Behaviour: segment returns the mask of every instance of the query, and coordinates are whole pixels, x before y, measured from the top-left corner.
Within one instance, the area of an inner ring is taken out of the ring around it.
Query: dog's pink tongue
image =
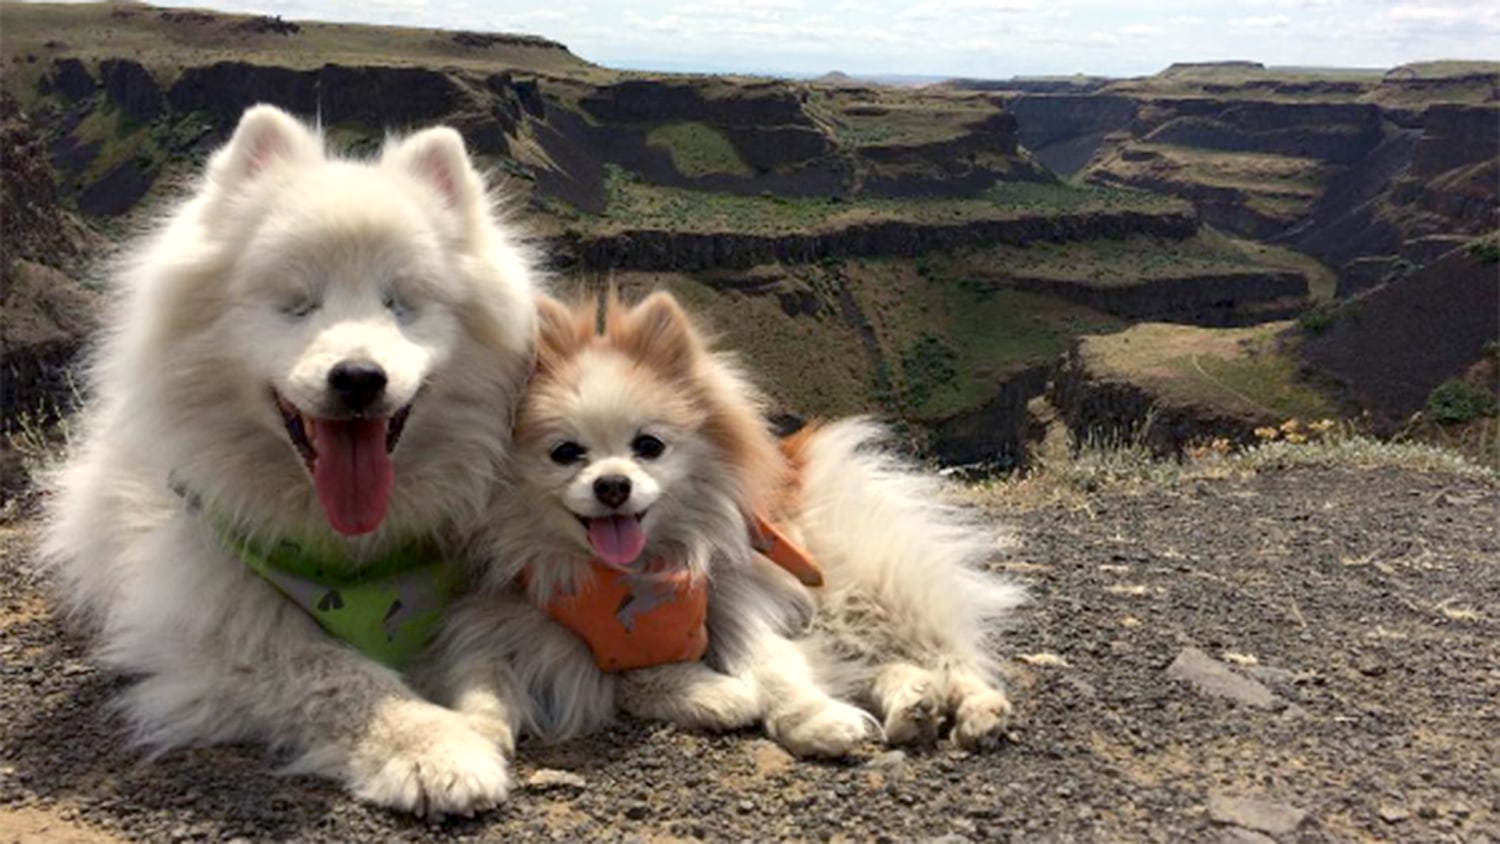
[[[640,557],[646,543],[646,538],[639,519],[631,514],[588,519],[588,535],[592,549],[600,561],[611,566],[622,567],[630,564]]]
[[[311,435],[317,455],[314,467],[315,488],[329,522],[337,532],[347,535],[365,534],[376,529],[385,516],[394,480],[393,463],[386,449],[388,418],[341,420],[311,419]]]

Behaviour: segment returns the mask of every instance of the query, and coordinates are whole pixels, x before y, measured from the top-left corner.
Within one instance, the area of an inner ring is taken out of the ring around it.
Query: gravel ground
[[[363,807],[320,781],[272,775],[272,761],[251,746],[177,752],[146,766],[124,746],[106,703],[122,683],[93,669],[80,642],[61,631],[28,563],[36,525],[21,520],[0,527],[0,841],[255,839],[824,839],[1209,840],[1213,841],[1500,840],[1500,486],[1491,481],[1394,469],[1307,469],[1235,479],[1185,481],[1142,490],[1109,489],[1049,505],[1001,495],[995,511],[1020,537],[1003,566],[1033,584],[1037,601],[1008,640],[1019,720],[1013,744],[991,755],[973,756],[947,745],[903,755],[872,745],[862,758],[845,764],[798,763],[755,734],[703,735],[627,721],[590,740],[554,747],[522,746],[517,767],[523,785],[506,807],[480,819],[426,823]]]

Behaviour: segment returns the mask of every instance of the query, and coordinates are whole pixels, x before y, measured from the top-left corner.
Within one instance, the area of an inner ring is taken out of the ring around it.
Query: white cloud
[[[1279,15],[1260,16],[1231,19],[1230,23],[1234,28],[1253,29],[1282,29],[1288,27],[1291,22],[1287,17]]]

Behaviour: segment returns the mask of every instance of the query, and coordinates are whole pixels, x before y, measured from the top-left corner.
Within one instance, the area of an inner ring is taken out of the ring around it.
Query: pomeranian
[[[828,694],[809,662],[808,652],[785,634],[805,628],[814,604],[802,583],[762,553],[775,528],[757,529],[757,513],[772,509],[787,490],[786,461],[765,423],[757,394],[730,358],[713,351],[672,296],[659,292],[630,307],[612,296],[603,306],[571,307],[540,298],[537,369],[518,407],[510,472],[477,557],[486,561],[477,591],[454,609],[442,638],[436,691],[486,730],[561,740],[591,732],[618,711],[692,728],[731,729],[761,724],[771,738],[798,756],[845,756],[876,728],[868,712]]]

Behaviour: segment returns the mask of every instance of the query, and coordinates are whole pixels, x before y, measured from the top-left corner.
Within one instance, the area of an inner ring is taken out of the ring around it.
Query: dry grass
[[[1157,457],[1141,445],[1128,443],[1102,444],[1085,447],[1072,456],[1042,460],[1025,472],[955,488],[955,496],[961,501],[981,508],[1014,512],[1059,507],[1088,513],[1092,494],[1101,491],[1128,492],[1174,487],[1183,483],[1238,478],[1303,467],[1374,469],[1390,467],[1414,471],[1484,478],[1500,483],[1500,466],[1480,464],[1450,449],[1428,443],[1383,441],[1350,432],[1351,426],[1338,426],[1330,436],[1298,443],[1281,440],[1258,443],[1245,448],[1193,449],[1181,459]]]
[[[1090,370],[1105,378],[1113,378],[1140,385],[1173,404],[1219,408],[1254,418],[1283,419],[1292,417],[1319,418],[1335,414],[1334,404],[1328,396],[1299,379],[1297,363],[1280,336],[1291,323],[1277,322],[1244,328],[1212,329],[1161,323],[1140,323],[1116,334],[1086,339],[1081,351]]]
[[[434,29],[298,21],[300,31],[289,34],[256,32],[246,27],[256,16],[157,8],[126,3],[59,4],[4,2],[0,9],[3,20],[3,49],[13,90],[29,94],[54,57],[71,56],[90,61],[106,58],[130,58],[150,68],[160,85],[170,85],[183,68],[223,61],[239,61],[310,70],[328,64],[434,67],[457,67],[482,72],[513,69],[586,78],[613,74],[589,64],[557,45],[543,40],[509,40],[484,46],[466,46],[453,40],[454,33]]]

